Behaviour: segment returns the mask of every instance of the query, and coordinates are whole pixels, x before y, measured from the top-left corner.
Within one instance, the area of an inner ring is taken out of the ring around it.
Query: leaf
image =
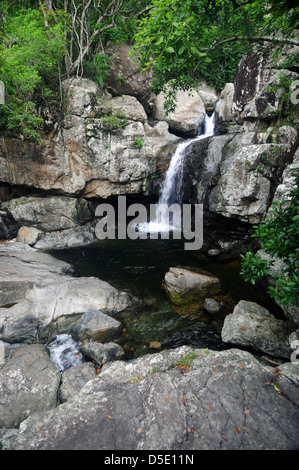
[[[170,46],[166,48],[166,51],[170,53],[174,53],[175,52],[173,48],[173,47]]]
[[[109,415],[106,415],[108,418],[112,419],[114,418]]]
[[[210,404],[208,402],[207,405],[210,409],[212,408]]]
[[[170,401],[170,397],[167,397],[166,402],[169,403]]]
[[[241,432],[237,429],[239,428],[234,427],[234,429],[237,433]]]

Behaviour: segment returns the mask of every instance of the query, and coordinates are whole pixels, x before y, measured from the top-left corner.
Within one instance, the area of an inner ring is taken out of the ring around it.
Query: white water
[[[161,232],[168,231],[170,226],[169,219],[169,214],[167,208],[172,204],[181,204],[183,193],[182,189],[183,183],[183,175],[185,150],[190,144],[213,135],[214,135],[215,118],[214,113],[210,116],[206,115],[203,126],[203,133],[192,139],[189,139],[180,143],[179,144],[172,158],[168,169],[166,173],[164,182],[162,186],[161,194],[158,202],[156,220],[151,221],[147,224],[143,224],[139,226],[139,231],[156,232]],[[181,230],[181,227],[173,227],[173,229]]]
[[[47,344],[48,349],[50,354],[50,358],[59,368],[61,372],[62,372],[69,368],[81,363],[83,358],[79,350],[78,344],[72,339],[71,335],[66,334],[57,335],[54,339]]]

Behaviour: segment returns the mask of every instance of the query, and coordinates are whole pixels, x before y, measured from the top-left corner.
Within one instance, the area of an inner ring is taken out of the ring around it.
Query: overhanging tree
[[[289,7],[290,1],[277,2],[238,0],[154,0],[148,14],[143,17],[139,25],[139,30],[135,37],[135,43],[134,52],[138,58],[143,69],[153,67],[154,81],[154,88],[156,92],[161,91],[166,83],[170,81],[174,90],[179,87],[185,89],[191,88],[199,79],[203,79],[220,90],[227,82],[232,81],[239,61],[243,55],[252,49],[253,45],[257,43],[261,46],[266,43],[278,44],[287,43],[299,46],[298,38],[294,29],[298,19],[299,7]]]

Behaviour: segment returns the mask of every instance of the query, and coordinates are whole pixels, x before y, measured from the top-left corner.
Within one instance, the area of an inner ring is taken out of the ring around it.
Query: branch
[[[224,44],[236,41],[262,42],[280,43],[289,44],[297,46],[299,46],[299,41],[295,40],[296,39],[275,38],[268,36],[246,37],[248,38],[241,36],[234,36],[234,37],[223,40],[219,42],[215,41],[214,41],[210,47],[202,49],[203,52],[209,51],[215,48]]]

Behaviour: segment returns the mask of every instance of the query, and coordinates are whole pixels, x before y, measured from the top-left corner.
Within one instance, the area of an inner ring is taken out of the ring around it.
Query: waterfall
[[[183,169],[184,165],[185,149],[192,143],[198,140],[214,135],[214,113],[210,116],[206,115],[203,125],[203,133],[194,138],[180,143],[177,148],[172,158],[168,169],[166,173],[158,205],[165,204],[169,205],[173,203],[181,203],[182,201]]]
[[[203,132],[194,138],[179,143],[176,150],[171,159],[169,167],[166,173],[164,182],[162,186],[161,193],[157,207],[156,218],[155,222],[151,220],[147,227],[147,232],[161,232],[169,229],[169,214],[167,208],[172,204],[181,204],[183,195],[183,179],[184,159],[187,147],[192,143],[210,136],[214,135],[215,118],[214,113],[210,116],[206,115],[203,125]]]

